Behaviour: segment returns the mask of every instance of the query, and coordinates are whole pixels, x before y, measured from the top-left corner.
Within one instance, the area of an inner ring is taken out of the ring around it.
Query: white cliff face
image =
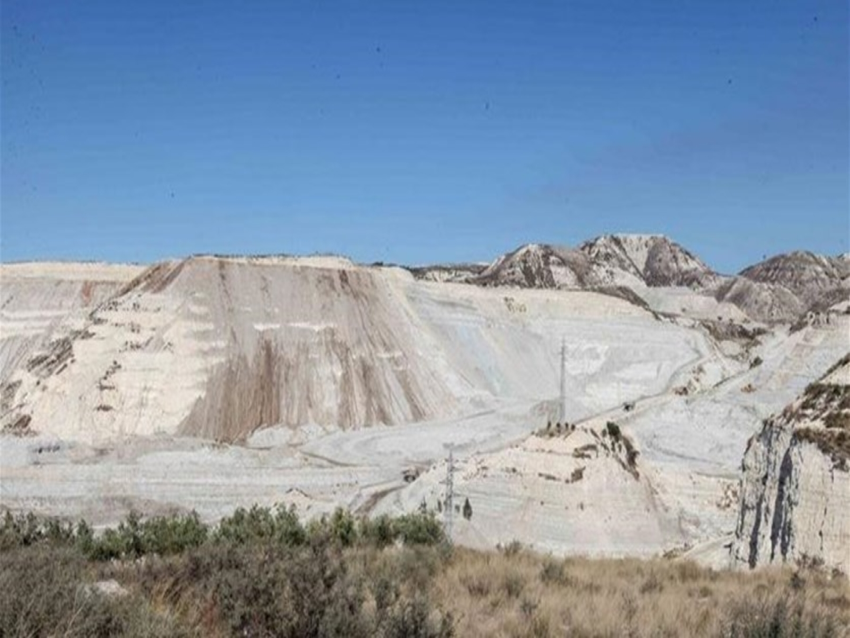
[[[518,539],[537,550],[558,555],[577,554],[604,556],[652,556],[681,542],[678,528],[665,514],[652,484],[642,471],[638,451],[630,438],[617,432],[613,437],[602,423],[561,430],[560,425],[544,429],[505,449],[473,456],[456,463],[455,492],[469,498],[475,514],[467,521],[456,515],[453,536],[456,543],[479,548],[488,548]],[[413,510],[424,501],[428,507],[439,509],[445,501],[446,463],[442,462],[433,466],[412,484],[382,502],[375,513],[396,514]]]
[[[780,548],[786,557],[796,558],[809,557],[822,560],[825,565],[835,567],[846,573],[850,572],[850,471],[840,469],[813,443],[803,443],[789,448],[789,460],[790,470],[787,489],[783,493],[782,511],[783,517],[780,522]]]
[[[733,552],[735,561],[752,567],[781,562],[811,562],[850,573],[850,388],[846,383],[850,365],[849,354],[819,382],[809,386],[801,398],[778,415],[766,421],[761,431],[751,440],[744,457],[738,522]]]

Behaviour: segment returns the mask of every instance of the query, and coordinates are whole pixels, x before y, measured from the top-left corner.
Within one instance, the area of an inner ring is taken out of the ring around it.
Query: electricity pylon
[[[565,338],[562,337],[560,356],[560,399],[559,406],[558,423],[567,423],[567,362]]]
[[[452,536],[454,505],[453,504],[454,496],[453,475],[454,471],[454,461],[452,448],[450,446],[447,464],[446,493],[444,515],[444,528],[447,539],[451,544]]]

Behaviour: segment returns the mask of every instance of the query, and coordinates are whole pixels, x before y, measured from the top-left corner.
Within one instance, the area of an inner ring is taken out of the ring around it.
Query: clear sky
[[[833,254],[850,250],[850,132],[848,122],[848,3],[842,0],[615,0],[504,2],[242,0],[231,2],[2,0],[2,175],[0,257],[4,261],[51,258],[144,261],[193,253],[341,253],[361,261],[424,262],[486,260],[527,241],[572,245],[598,234],[617,231],[666,233],[726,273],[771,254],[798,248]]]

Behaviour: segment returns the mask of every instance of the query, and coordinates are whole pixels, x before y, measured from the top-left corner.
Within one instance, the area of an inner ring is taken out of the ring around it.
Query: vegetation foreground
[[[0,528],[0,636],[178,636],[337,637],[562,636],[749,636],[768,637],[847,636],[850,625],[850,586],[846,577],[810,569],[778,569],[749,572],[713,571],[688,562],[668,560],[594,560],[583,558],[556,559],[526,551],[516,543],[495,552],[479,552],[447,545],[438,521],[431,514],[419,513],[397,518],[357,519],[340,509],[332,516],[302,526],[294,510],[254,508],[237,512],[210,528],[193,515],[142,520],[133,514],[121,525],[97,535],[84,523],[73,526],[55,521],[7,514]]]

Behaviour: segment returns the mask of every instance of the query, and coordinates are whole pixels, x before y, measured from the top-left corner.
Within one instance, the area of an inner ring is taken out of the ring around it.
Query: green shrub
[[[141,517],[137,512],[131,511],[126,518],[116,529],[110,528],[106,529],[100,537],[95,537],[90,550],[90,557],[96,560],[133,559],[143,555],[143,531]]]
[[[412,544],[435,545],[446,541],[443,527],[432,512],[416,512],[396,518],[393,522],[395,536],[408,545]]]
[[[359,536],[362,541],[367,544],[380,549],[394,543],[396,539],[396,534],[393,523],[389,516],[382,515],[374,519],[364,518],[360,520],[359,527]]]
[[[207,571],[211,589],[223,620],[234,635],[269,636],[292,638],[327,636],[349,636],[353,638],[371,636],[370,625],[364,611],[364,591],[362,583],[350,577],[340,549],[328,537],[315,537],[301,547],[285,547],[277,545],[253,546],[222,546],[214,548],[214,552],[223,552],[228,555],[216,565],[216,569]]]
[[[271,540],[274,536],[274,517],[269,509],[255,505],[248,510],[244,508],[237,508],[231,516],[223,518],[219,523],[215,536],[216,540],[226,541],[237,544],[244,544],[261,540]]]
[[[86,556],[91,556],[93,552],[95,544],[95,539],[93,530],[85,520],[80,520],[77,525],[74,534],[74,544],[78,550]]]
[[[329,531],[332,539],[338,542],[345,547],[350,547],[355,543],[358,537],[358,531],[356,522],[352,514],[348,511],[341,508],[337,508],[332,515],[329,522]]]
[[[213,535],[215,540],[241,544],[252,543],[260,541],[273,542],[286,546],[294,546],[303,544],[306,539],[306,532],[299,520],[294,506],[287,508],[282,505],[278,506],[275,511],[255,505],[249,510],[242,508],[237,509],[232,516],[222,519]]]
[[[48,542],[55,545],[67,545],[72,543],[74,538],[74,531],[71,525],[54,518],[41,519],[32,513],[14,515],[7,510],[0,525],[0,551],[29,546],[41,542]]]
[[[168,555],[181,553],[190,548],[198,547],[206,541],[209,529],[201,522],[196,512],[183,516],[161,517],[154,518],[144,522],[141,529],[142,541],[142,553],[149,554]]]

